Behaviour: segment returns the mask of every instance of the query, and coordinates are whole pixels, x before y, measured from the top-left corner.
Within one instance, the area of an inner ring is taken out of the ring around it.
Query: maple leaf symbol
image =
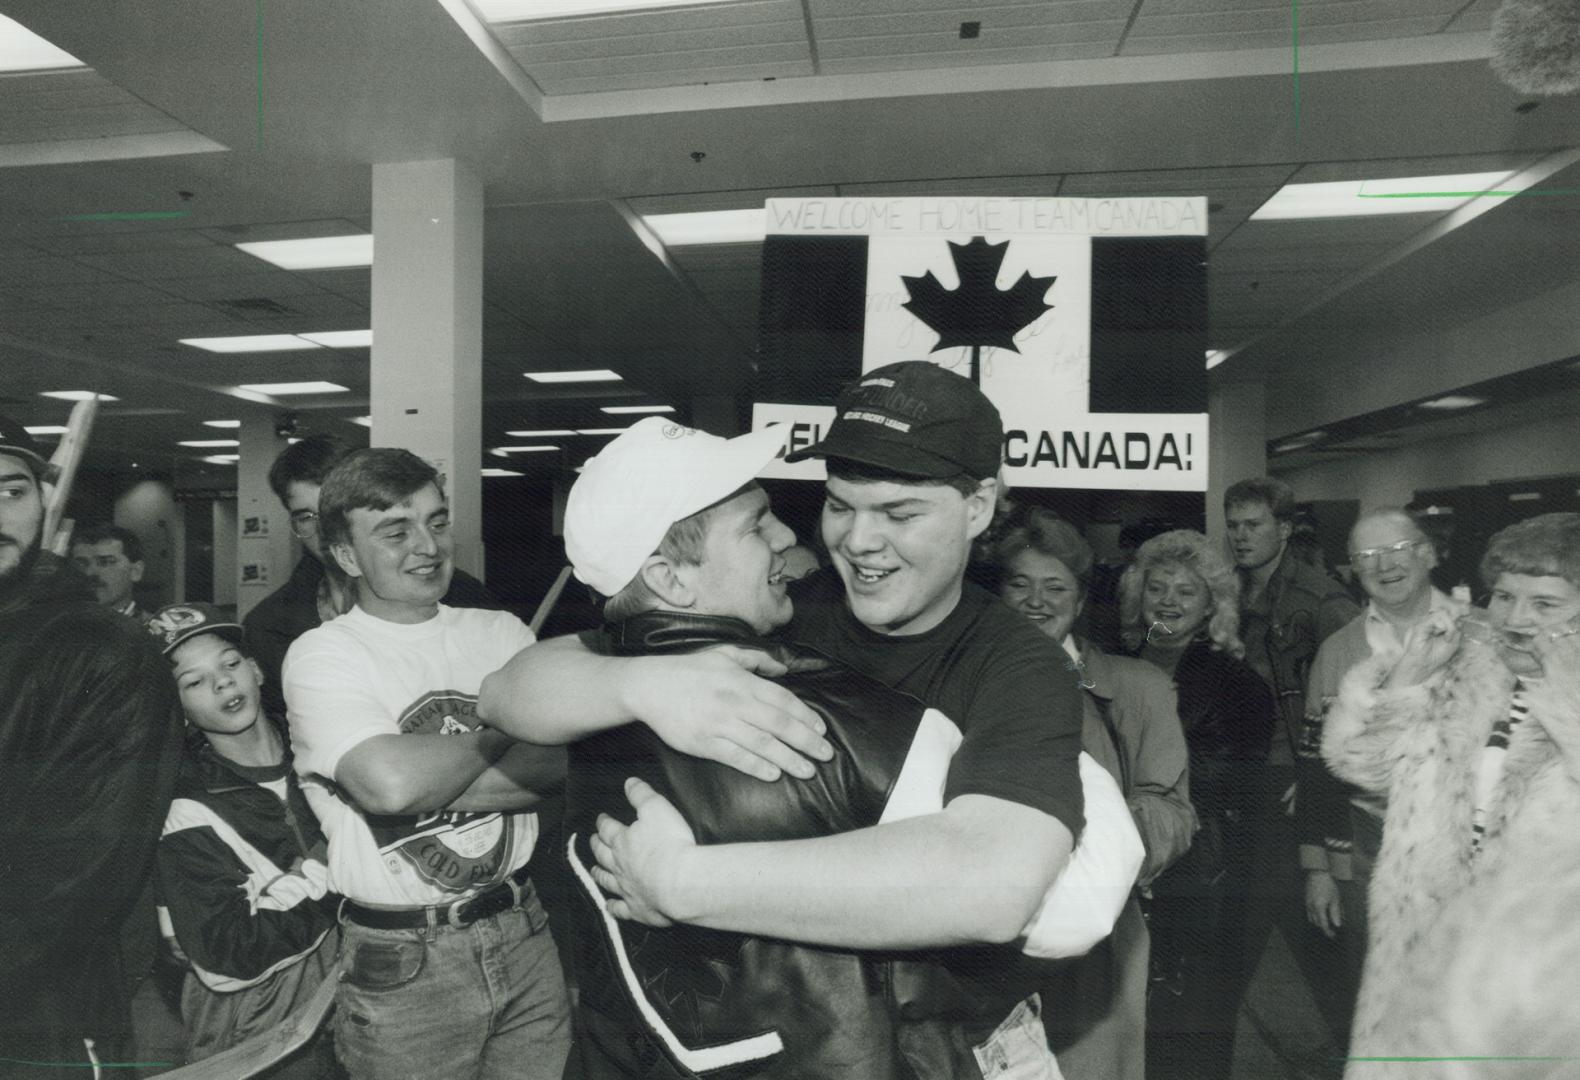
[[[959,288],[947,291],[931,271],[920,277],[901,275],[910,297],[903,307],[941,336],[932,351],[965,346],[972,347],[972,376],[975,381],[980,347],[987,346],[1019,352],[1012,337],[1053,307],[1042,300],[1048,289],[1056,280],[1056,276],[1037,278],[1026,272],[1008,289],[997,289],[996,280],[1010,241],[990,245],[983,236],[976,236],[968,244],[948,243],[959,278]]]

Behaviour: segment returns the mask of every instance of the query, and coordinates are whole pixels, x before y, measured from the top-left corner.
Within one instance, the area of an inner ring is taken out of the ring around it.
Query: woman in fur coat
[[[1489,1075],[1487,1058],[1546,1057],[1556,1060],[1499,1063],[1499,1079],[1580,1075],[1580,831],[1580,513],[1544,514],[1495,534],[1480,568],[1491,593],[1486,612],[1435,612],[1411,634],[1396,665],[1369,660],[1350,671],[1326,723],[1322,752],[1337,776],[1388,795],[1383,841],[1371,889],[1370,937],[1346,1074],[1348,1080],[1467,1078]]]

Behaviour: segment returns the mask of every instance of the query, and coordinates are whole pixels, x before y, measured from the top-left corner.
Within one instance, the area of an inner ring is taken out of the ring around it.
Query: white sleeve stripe
[[[907,755],[885,805],[880,824],[937,812],[943,808],[943,797],[952,757],[963,741],[963,735],[957,726],[939,710],[929,708],[922,716]]]
[[[777,1031],[770,1031],[745,1039],[694,1050],[683,1044],[644,994],[628,955],[616,919],[609,910],[607,901],[576,851],[577,836],[573,833],[567,845],[568,860],[578,880],[599,911],[606,939],[611,945],[625,988],[651,1030],[658,1036],[670,1053],[685,1067],[694,1072],[704,1072],[768,1058],[783,1051],[783,1042]]]

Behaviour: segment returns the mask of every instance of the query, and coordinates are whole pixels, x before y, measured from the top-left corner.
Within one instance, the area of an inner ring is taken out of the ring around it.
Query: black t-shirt
[[[982,588],[965,581],[960,602],[937,627],[917,635],[890,637],[867,628],[850,613],[838,573],[826,568],[792,585],[795,616],[783,634],[887,685],[909,693],[948,716],[962,731],[965,739],[953,759],[945,789],[945,802],[965,793],[987,795],[1032,807],[1054,816],[1078,838],[1085,816],[1077,759],[1081,749],[1082,709],[1078,678],[1061,647]]]

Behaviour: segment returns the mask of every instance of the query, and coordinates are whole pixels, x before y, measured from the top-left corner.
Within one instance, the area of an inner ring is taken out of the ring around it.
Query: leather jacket
[[[579,1034],[596,1043],[607,1074],[646,1077],[740,1076],[829,1080],[899,1080],[913,1075],[898,1048],[899,1016],[891,964],[873,956],[681,925],[657,929],[612,919],[589,872],[594,861],[587,843],[599,812],[632,817],[622,786],[629,775],[641,777],[675,804],[702,843],[779,840],[822,836],[877,824],[897,808],[889,806],[902,770],[925,762],[944,774],[953,745],[933,734],[943,717],[910,697],[804,650],[762,640],[736,619],[650,611],[583,636],[593,650],[612,655],[675,653],[730,642],[765,648],[792,664],[792,673],[778,680],[823,716],[835,755],[809,781],[787,777],[771,784],[667,748],[645,725],[632,723],[571,745],[566,824],[573,875],[581,884],[574,907],[581,1009]]]
[[[1271,764],[1288,766],[1293,762],[1305,719],[1305,696],[1310,670],[1321,642],[1357,616],[1360,610],[1341,584],[1307,565],[1285,550],[1261,597],[1242,609],[1240,635],[1246,646],[1245,662],[1272,687],[1280,725],[1272,747]]]

